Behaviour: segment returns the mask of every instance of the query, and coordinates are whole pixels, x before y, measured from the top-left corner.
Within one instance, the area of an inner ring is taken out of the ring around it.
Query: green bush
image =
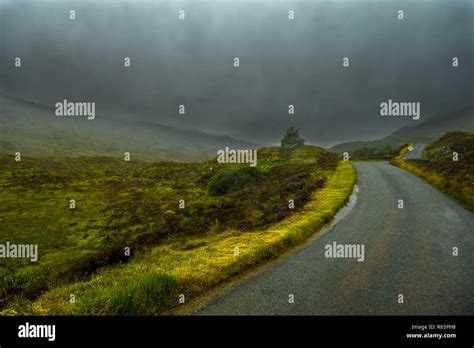
[[[219,171],[210,179],[208,187],[209,194],[213,196],[222,195],[241,190],[248,187],[253,186],[262,180],[262,175],[259,170],[253,167],[242,167],[244,168],[230,169],[224,169]]]

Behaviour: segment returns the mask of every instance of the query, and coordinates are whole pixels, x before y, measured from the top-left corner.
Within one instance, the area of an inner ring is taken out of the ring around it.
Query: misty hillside
[[[27,156],[67,156],[90,155],[105,155],[115,157],[123,157],[123,152],[131,152],[131,160],[136,159],[151,161],[157,160],[186,161],[206,160],[216,155],[216,151],[227,146],[242,149],[258,147],[256,144],[237,140],[230,137],[212,135],[199,131],[178,129],[149,121],[126,121],[107,118],[98,112],[94,120],[89,120],[85,117],[55,117],[54,109],[0,95],[0,153],[14,153],[18,151]]]
[[[474,105],[457,112],[447,114],[443,114],[429,119],[421,123],[412,125],[406,126],[379,140],[373,141],[359,141],[340,144],[333,147],[330,149],[338,152],[343,151],[348,151],[363,147],[381,147],[389,145],[399,146],[406,143],[431,143],[438,139],[445,133],[449,131],[463,131],[474,132]]]
[[[461,111],[448,114],[443,114],[433,118],[429,119],[422,123],[416,126],[406,126],[386,137],[382,140],[392,143],[399,143],[411,141],[414,141],[422,143],[430,143],[440,138],[445,133],[448,131],[474,131],[474,105]]]
[[[386,118],[376,116],[380,103],[389,99],[400,101],[414,100],[422,103],[425,116],[448,113],[472,102],[474,68],[472,44],[473,0],[439,1],[401,1],[408,18],[401,23],[397,18],[398,4],[393,1],[200,1],[193,0],[131,1],[94,1],[34,1],[0,0],[0,66],[0,91],[23,100],[35,101],[43,105],[54,105],[58,99],[95,101],[101,110],[130,110],[137,118],[178,128],[199,129],[212,134],[224,134],[251,142],[274,144],[290,126],[298,128],[307,143],[328,147],[349,141],[379,139],[412,122],[406,118]],[[186,119],[176,117],[176,106],[186,104]],[[19,70],[11,60],[20,54],[24,65]],[[72,2],[79,16],[73,21],[68,18]],[[454,70],[450,58],[454,53],[462,63]],[[176,20],[180,8],[187,12],[186,20]],[[350,57],[350,67],[343,67],[342,57]],[[289,7],[297,14],[294,21],[288,18]],[[131,67],[124,67],[124,57],[131,57]],[[295,114],[290,116],[287,109],[290,104],[295,106]],[[234,67],[234,57],[240,58],[240,67]]]

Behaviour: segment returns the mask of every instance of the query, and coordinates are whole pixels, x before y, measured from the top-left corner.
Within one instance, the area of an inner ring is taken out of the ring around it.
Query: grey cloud
[[[310,143],[329,145],[350,140],[378,138],[410,122],[406,119],[386,119],[379,116],[379,103],[387,99],[422,102],[422,118],[457,110],[473,102],[473,32],[474,14],[472,1],[261,1],[105,1],[5,1],[1,3],[0,90],[10,95],[48,105],[63,99],[96,101],[98,111],[119,118],[133,118],[232,136],[260,143],[277,143],[285,128],[295,124]],[[449,64],[452,56],[460,57],[461,67],[453,70]],[[179,118],[176,109],[179,104],[186,104],[187,116]],[[11,63],[16,56],[22,57],[23,67],[15,70]],[[236,55],[241,59],[241,68],[234,69],[231,61]],[[350,57],[350,69],[342,69],[341,58]],[[123,69],[123,57],[131,57],[132,68]],[[396,20],[397,9],[405,10],[405,21]],[[71,22],[67,16],[70,9],[76,9],[77,19]],[[177,17],[179,8],[186,10],[186,19],[180,22]],[[295,9],[295,21],[287,20],[288,9]],[[295,116],[287,114],[288,104],[295,104]]]

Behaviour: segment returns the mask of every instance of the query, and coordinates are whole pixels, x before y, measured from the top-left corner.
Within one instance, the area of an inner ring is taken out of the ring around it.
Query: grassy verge
[[[412,146],[414,145],[410,143],[403,147],[401,149],[398,155],[393,159],[398,160],[402,160],[405,155],[409,150],[410,146]]]
[[[435,142],[427,146],[424,151],[424,160],[403,160],[403,156],[406,150],[398,156],[390,161],[391,164],[406,170],[422,178],[436,188],[458,201],[468,209],[474,212],[474,178],[472,175],[474,168],[474,134],[463,132],[448,132]],[[453,162],[453,154],[455,151],[458,155],[459,159]]]
[[[23,157],[21,162],[16,162],[12,155],[0,155],[0,242],[37,244],[40,251],[39,262],[31,262],[27,259],[0,258],[0,312],[19,302],[22,309],[47,291],[80,281],[87,281],[103,268],[129,262],[143,252],[159,245],[167,245],[171,242],[191,248],[197,247],[193,240],[197,236],[215,235],[228,230],[250,231],[265,230],[304,208],[312,193],[323,188],[338,166],[338,156],[313,146],[305,146],[296,151],[290,161],[280,159],[278,148],[259,148],[259,168],[252,168],[244,164],[228,164],[216,165],[215,159],[200,163],[156,162],[125,161],[108,157],[75,157],[41,158]],[[288,199],[294,199],[297,203],[293,209],[288,209]],[[68,206],[73,197],[78,205],[72,210]],[[124,254],[124,246],[132,249],[131,257]]]
[[[450,180],[440,174],[422,169],[421,167],[410,161],[406,161],[399,159],[392,159],[390,163],[414,174],[420,177],[439,190],[456,200],[468,209],[474,212],[474,198],[473,189],[462,184],[454,180]]]
[[[304,208],[278,223],[266,229],[249,231],[229,230],[217,234],[209,233],[204,236],[198,236],[184,240],[178,237],[170,239],[162,244],[139,253],[128,263],[102,268],[91,279],[51,289],[35,301],[26,303],[14,303],[3,313],[22,314],[51,315],[71,314],[78,315],[108,315],[159,314],[168,309],[178,305],[181,293],[189,299],[263,261],[274,258],[290,247],[304,241],[318,229],[331,220],[340,208],[344,206],[351,193],[356,180],[355,168],[348,162],[339,162],[336,170],[321,190],[315,191]],[[71,303],[71,293],[75,298],[75,302]]]

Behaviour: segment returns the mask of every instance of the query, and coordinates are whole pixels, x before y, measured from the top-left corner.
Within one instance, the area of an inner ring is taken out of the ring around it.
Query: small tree
[[[299,134],[299,130],[293,127],[287,129],[286,133],[282,139],[281,142],[280,152],[283,159],[288,160],[292,155],[295,150],[303,146],[305,141],[301,138]]]

